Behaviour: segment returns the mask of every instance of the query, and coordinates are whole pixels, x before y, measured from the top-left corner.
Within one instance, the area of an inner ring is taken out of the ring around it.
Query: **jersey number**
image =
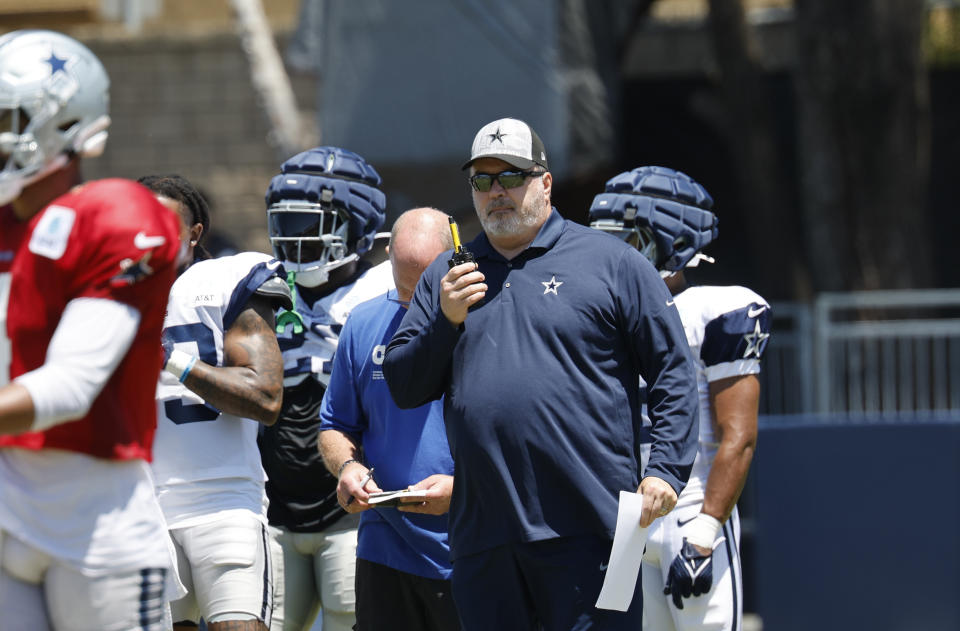
[[[217,357],[215,340],[212,331],[202,323],[191,323],[171,326],[163,330],[163,335],[173,342],[195,342],[198,350],[199,359],[211,365],[217,365]],[[216,420],[220,414],[219,410],[205,403],[185,404],[181,398],[164,401],[164,408],[166,416],[177,425],[181,424],[211,421]]]

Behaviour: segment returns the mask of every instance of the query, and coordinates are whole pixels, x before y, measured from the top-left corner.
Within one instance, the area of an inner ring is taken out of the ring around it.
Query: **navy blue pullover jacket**
[[[648,408],[653,424],[651,457],[645,474],[663,478],[679,493],[688,479],[696,452],[698,432],[698,399],[694,368],[680,319],[667,288],[652,265],[635,249],[613,237],[563,219],[554,209],[529,248],[507,262],[482,234],[468,244],[489,287],[485,299],[471,309],[463,325],[455,329],[440,310],[440,287],[450,253],[439,256],[422,276],[409,309],[387,349],[383,368],[393,399],[402,408],[416,407],[446,394],[444,413],[448,438],[456,468],[450,519],[452,558],[469,555],[505,544],[592,533],[613,538],[620,490],[637,491],[641,419],[639,377],[648,383]]]

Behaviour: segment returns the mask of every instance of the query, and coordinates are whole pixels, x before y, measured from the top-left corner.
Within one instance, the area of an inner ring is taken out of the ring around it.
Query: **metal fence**
[[[798,303],[777,303],[772,305],[773,333],[766,351],[761,376],[762,390],[761,413],[770,415],[803,413],[890,414],[960,410],[960,289],[940,289],[838,293],[821,294],[812,305]]]

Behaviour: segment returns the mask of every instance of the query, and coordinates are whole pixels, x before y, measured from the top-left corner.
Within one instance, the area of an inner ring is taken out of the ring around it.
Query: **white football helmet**
[[[88,48],[71,38],[56,32],[44,30],[19,30],[0,36],[0,205],[8,203],[19,196],[23,188],[65,165],[73,155],[96,156],[103,152],[109,124],[109,79],[101,63]]]

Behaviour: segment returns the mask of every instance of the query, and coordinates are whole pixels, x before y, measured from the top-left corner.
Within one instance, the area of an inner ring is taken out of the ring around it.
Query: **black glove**
[[[682,550],[673,561],[670,567],[664,591],[665,595],[672,595],[672,599],[677,609],[683,609],[683,598],[704,594],[710,591],[713,582],[712,569],[712,552],[705,555],[701,554],[684,536]]]

